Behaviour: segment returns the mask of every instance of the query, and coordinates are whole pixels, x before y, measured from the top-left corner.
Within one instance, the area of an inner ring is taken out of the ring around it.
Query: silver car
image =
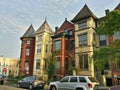
[[[29,90],[32,90],[34,88],[41,88],[41,90],[44,86],[44,82],[37,79],[37,77],[33,76],[28,76],[24,78],[23,79],[18,81],[17,84],[18,89],[20,87],[29,88]]]
[[[92,77],[86,76],[66,76],[59,81],[54,82],[50,82],[49,86],[49,90],[94,90],[95,85],[99,84],[98,81],[95,81],[97,80]]]

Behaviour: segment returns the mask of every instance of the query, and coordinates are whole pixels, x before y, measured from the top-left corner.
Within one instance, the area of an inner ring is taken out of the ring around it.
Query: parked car
[[[44,82],[39,80],[36,76],[28,76],[24,78],[23,79],[18,81],[17,83],[17,87],[20,88],[21,87],[25,88],[29,88],[31,90],[34,88],[41,88],[41,90],[44,86]]]
[[[94,89],[95,85],[99,84],[97,80],[95,78],[87,76],[66,76],[59,81],[54,82],[50,82],[49,86],[49,90],[94,90],[93,87]]]
[[[0,85],[3,85],[4,83],[4,76],[0,74]]]

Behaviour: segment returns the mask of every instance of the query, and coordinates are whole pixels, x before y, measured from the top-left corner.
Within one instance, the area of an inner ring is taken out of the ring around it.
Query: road
[[[28,90],[26,89],[18,88],[6,85],[0,85],[0,90]]]
[[[111,89],[112,90],[120,90],[120,85],[116,86],[112,86]]]
[[[0,90],[29,90],[27,89],[21,88],[17,88],[15,84],[13,85],[9,85],[3,84],[5,85],[0,85]],[[42,89],[33,89],[36,90],[44,90]]]
[[[0,90],[27,90],[29,89],[18,88],[14,85],[9,86],[11,85],[0,85]],[[120,85],[116,86],[112,86],[110,90],[120,90]],[[39,89],[34,89],[37,90],[41,90]]]

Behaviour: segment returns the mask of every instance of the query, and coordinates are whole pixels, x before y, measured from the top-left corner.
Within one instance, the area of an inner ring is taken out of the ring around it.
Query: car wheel
[[[85,90],[82,88],[78,88],[75,90]]]
[[[29,88],[29,90],[32,90],[33,88],[33,87],[30,83]]]
[[[17,86],[17,88],[20,88],[20,83],[18,83]]]
[[[53,86],[52,85],[51,90],[57,90],[55,86]]]
[[[2,86],[4,82],[2,80],[1,84]]]

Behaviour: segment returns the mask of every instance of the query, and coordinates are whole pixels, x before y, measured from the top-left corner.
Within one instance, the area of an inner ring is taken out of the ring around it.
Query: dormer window
[[[79,29],[82,29],[87,28],[87,21],[85,21],[78,24]]]
[[[68,29],[66,29],[64,30],[65,34],[68,34],[68,32],[69,34]]]
[[[72,30],[70,30],[69,33],[70,37],[72,34]]]

